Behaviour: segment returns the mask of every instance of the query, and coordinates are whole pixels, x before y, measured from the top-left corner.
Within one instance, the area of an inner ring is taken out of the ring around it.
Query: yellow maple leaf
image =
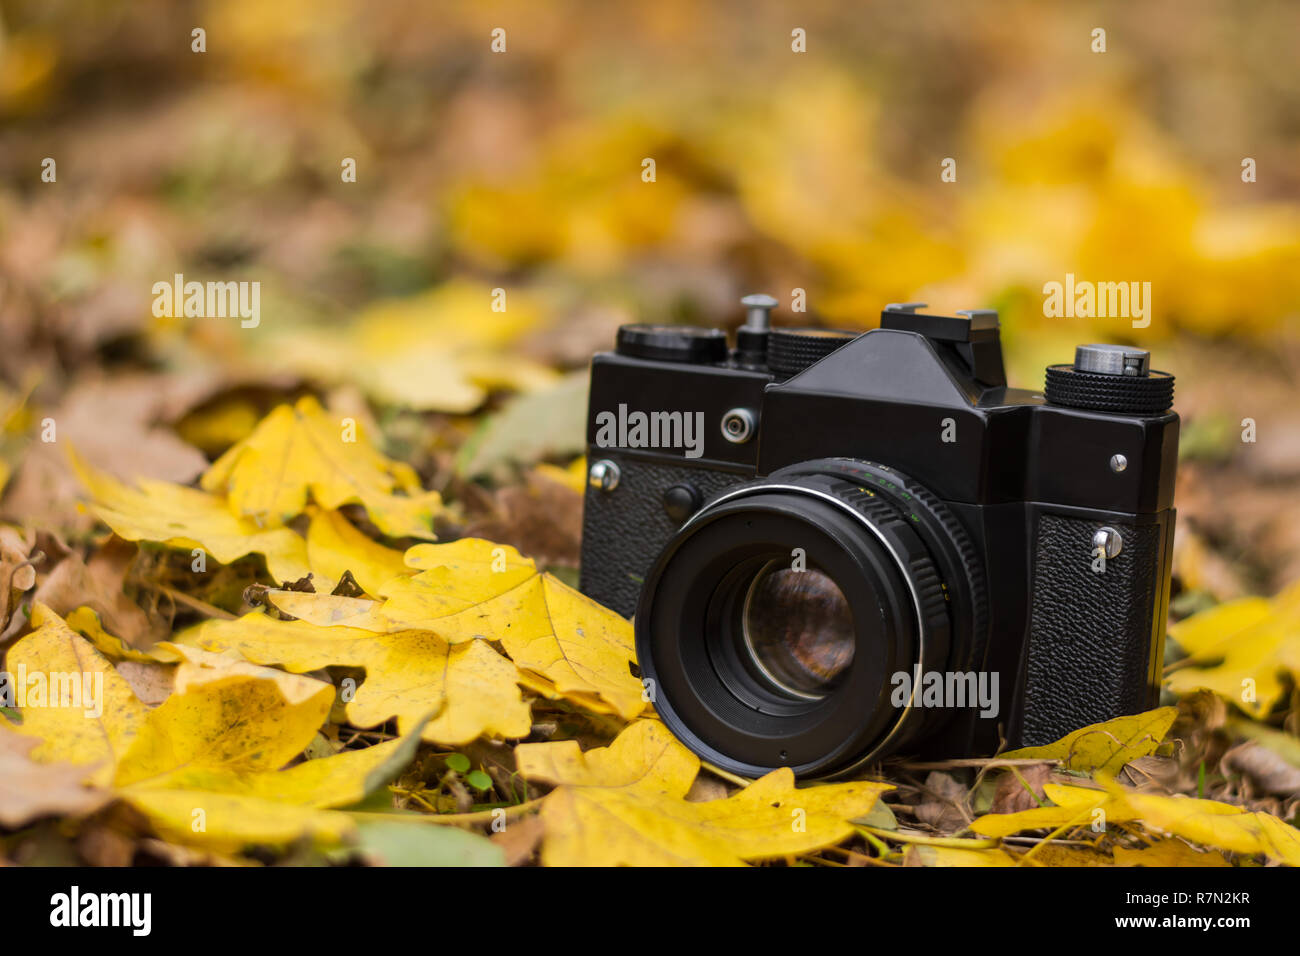
[[[1147,828],[1169,833],[1205,846],[1246,854],[1261,854],[1291,866],[1300,866],[1300,831],[1267,812],[1255,812],[1215,801],[1178,795],[1142,794],[1117,789],[1113,792],[1114,806],[1131,819],[1140,819]]]
[[[122,792],[123,798],[146,816],[159,835],[169,842],[196,846],[216,852],[233,853],[249,845],[283,846],[306,836],[318,845],[337,845],[354,831],[354,821],[345,813],[289,804],[243,795],[181,789],[139,788]]]
[[[338,419],[328,414],[315,399],[307,395],[292,406],[280,405],[264,418],[251,434],[233,446],[210,467],[199,482],[205,491],[224,495],[232,514],[270,528],[281,526],[306,510],[309,496],[320,506],[332,510],[349,503],[360,503],[381,531],[395,537],[432,537],[432,519],[443,510],[439,493],[423,491],[412,468],[384,456],[367,441],[360,425],[350,419]]]
[[[987,814],[974,820],[969,827],[975,832],[985,836],[1000,837],[1031,829],[1052,829],[1072,825],[1089,825],[1093,820],[1093,812],[1099,808],[1105,808],[1106,819],[1110,822],[1123,822],[1125,818],[1120,810],[1116,816],[1111,813],[1111,798],[1105,791],[1088,788],[1054,784],[1046,784],[1043,791],[1053,804],[1008,814]]]
[[[177,768],[166,776],[166,787],[248,796],[271,801],[318,808],[342,807],[358,803],[379,786],[391,779],[411,759],[420,738],[417,733],[372,745],[358,750],[345,750],[328,757],[307,760],[274,772],[249,773],[209,768]]]
[[[235,771],[278,770],[304,749],[328,715],[336,691],[329,683],[199,651],[191,651],[177,672],[173,694],[147,716],[144,726],[118,763],[114,781],[119,787],[158,779],[179,768],[220,768]]]
[[[1154,753],[1178,714],[1175,707],[1163,707],[1146,713],[1121,717],[1081,728],[1048,745],[1018,749],[1001,755],[1008,759],[1042,758],[1060,760],[1064,769],[1083,772],[1098,772],[1112,776],[1132,760]]]
[[[378,595],[382,586],[392,578],[413,573],[405,565],[402,552],[381,545],[359,531],[339,512],[317,508],[308,508],[311,519],[306,538],[307,559],[313,573],[322,579],[336,582],[342,579],[345,572],[351,572],[358,584],[369,594]]]
[[[913,845],[906,848],[904,855],[905,865],[943,868],[968,867],[1013,867],[1018,865],[1018,861],[1010,854],[998,847],[972,847]]]
[[[1024,830],[1087,827],[1097,820],[1107,824],[1137,822],[1152,832],[1171,834],[1209,847],[1252,855],[1261,854],[1289,865],[1300,865],[1300,832],[1272,815],[1214,801],[1175,795],[1137,793],[1105,780],[1103,790],[1048,784],[1043,789],[1054,805],[1007,814],[988,814],[973,821],[970,829],[985,836],[1004,836]]]
[[[678,742],[658,720],[638,720],[625,729],[609,747],[582,751],[578,742],[571,740],[519,745],[516,749],[516,764],[521,774],[529,780],[557,785],[634,789],[668,797],[685,798],[701,766],[699,758]]]
[[[1289,673],[1293,679],[1300,680],[1300,581],[1271,599],[1249,597],[1220,604],[1171,626],[1170,635],[1189,656],[1192,665],[1180,667],[1167,676],[1168,686],[1178,694],[1203,688],[1211,690],[1256,718],[1266,715],[1288,691],[1283,676]]]
[[[222,499],[206,492],[158,480],[142,479],[133,488],[93,469],[73,456],[74,468],[92,497],[91,510],[120,537],[132,541],[151,541],[182,549],[200,548],[224,565],[252,553],[264,555],[269,573],[279,581],[296,581],[309,572],[305,542],[288,528],[261,528],[252,520],[232,515]]]
[[[1179,839],[1159,839],[1151,846],[1140,849],[1116,847],[1113,852],[1115,865],[1123,867],[1147,866],[1152,867],[1188,866],[1193,867],[1227,867],[1231,865],[1221,852],[1198,850]]]
[[[518,670],[518,681],[521,686],[548,700],[567,700],[593,713],[616,717],[620,714],[612,705],[595,695],[573,690],[561,693],[553,682],[542,676],[531,671]]]
[[[6,664],[23,720],[11,728],[44,741],[32,753],[32,758],[44,762],[63,762],[89,766],[89,779],[100,785],[111,781],[116,764],[131,746],[147,717],[146,708],[108,660],[45,605],[37,603],[30,619],[37,630],[16,642],[7,653]]]
[[[99,652],[112,660],[126,660],[145,663],[157,662],[159,658],[156,654],[143,652],[132,648],[119,638],[105,630],[97,612],[87,606],[81,606],[66,616],[65,622],[67,626],[90,641]]]
[[[381,590],[385,600],[378,602],[279,590],[269,591],[267,597],[283,613],[324,626],[351,626],[383,633],[398,630],[429,630],[454,645],[480,638],[499,641],[517,667],[544,676],[558,693],[597,696],[628,720],[644,710],[643,689],[628,667],[635,660],[631,623],[535,567],[514,548],[479,539],[468,538],[441,545],[417,545],[406,552],[406,565],[418,572],[413,577],[392,579]]]
[[[425,719],[423,738],[453,747],[483,736],[525,737],[531,729],[530,709],[519,691],[517,668],[481,640],[452,646],[430,631],[406,630],[379,633],[355,627],[326,627],[305,620],[277,621],[255,612],[233,621],[207,621],[176,636],[176,651],[188,656],[198,649],[220,653],[233,652],[260,664],[276,664],[301,673],[334,664],[365,667],[366,677],[346,705],[348,720],[360,727],[376,726],[395,716],[404,734]]]
[[[521,745],[515,750],[520,771],[526,778],[559,784],[543,801],[541,816],[545,830],[541,860],[549,866],[676,865],[736,866],[748,861],[805,853],[842,841],[855,831],[850,821],[868,814],[889,785],[865,781],[798,788],[788,767],[772,772],[726,799],[694,803],[683,799],[700,765],[656,720],[637,720],[624,730],[609,747],[577,755],[572,741]]]
[[[282,844],[306,835],[324,842],[336,842],[354,829],[351,817],[323,809],[354,804],[395,775],[414,755],[422,725],[403,738],[282,768],[306,748],[327,716],[335,691],[329,683],[187,648],[176,674],[175,692],[160,706],[149,712],[101,653],[42,604],[32,614],[38,630],[10,648],[10,662],[50,678],[55,674],[102,675],[102,717],[88,720],[67,696],[19,700],[22,721],[10,728],[44,740],[31,754],[35,760],[86,765],[87,778],[115,787],[114,793],[147,814],[157,831],[171,841],[233,851],[249,843]]]

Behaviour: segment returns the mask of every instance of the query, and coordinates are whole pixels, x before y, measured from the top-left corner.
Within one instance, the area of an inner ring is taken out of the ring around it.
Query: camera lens
[[[964,530],[939,500],[918,483],[884,466],[844,459],[822,459],[724,490],[691,517],[665,548],[646,577],[634,621],[638,664],[653,690],[656,710],[675,735],[701,758],[728,771],[753,777],[786,766],[802,777],[835,777],[901,748],[952,715],[918,706],[914,695],[899,699],[897,675],[940,670],[965,670],[982,657],[987,628],[982,573]]]
[[[742,632],[745,647],[755,668],[776,688],[798,698],[813,700],[824,698],[842,680],[853,659],[855,642],[852,614],[847,598],[833,580],[820,570],[785,567],[769,561],[751,582],[744,602]]]

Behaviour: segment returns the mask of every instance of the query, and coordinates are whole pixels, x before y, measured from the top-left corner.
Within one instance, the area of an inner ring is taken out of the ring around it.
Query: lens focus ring
[[[946,633],[949,625],[947,604],[943,583],[928,552],[923,548],[921,553],[913,555],[907,562],[906,575],[914,586],[919,616],[931,632],[941,629]],[[845,483],[834,492],[840,499],[867,517],[875,527],[899,536],[905,535],[914,536],[915,532],[899,513],[889,503],[874,492]]]

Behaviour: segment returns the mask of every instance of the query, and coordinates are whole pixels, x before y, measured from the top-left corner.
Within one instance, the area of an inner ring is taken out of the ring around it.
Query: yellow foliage
[[[1142,714],[1122,717],[1084,727],[1049,745],[1023,748],[1002,754],[1006,759],[1029,759],[1036,758],[1060,760],[1064,769],[1083,772],[1095,772],[1112,776],[1134,759],[1154,753],[1177,716],[1176,707],[1165,707]]]
[[[260,419],[256,406],[247,400],[232,399],[223,402],[211,409],[203,409],[189,414],[177,424],[176,429],[181,438],[209,454],[220,453],[251,433]]]
[[[1148,866],[1153,867],[1227,867],[1231,865],[1220,852],[1198,850],[1179,839],[1168,838],[1158,840],[1152,845],[1143,849],[1115,848],[1113,854],[1115,865],[1123,867]]]
[[[530,714],[517,685],[516,667],[480,640],[452,646],[430,631],[404,630],[382,633],[345,626],[322,626],[305,620],[278,621],[254,612],[234,621],[207,621],[177,636],[178,651],[188,656],[200,651],[235,653],[260,664],[278,664],[292,671],[309,671],[333,664],[365,667],[367,676],[345,705],[349,721],[361,727],[376,726],[396,716],[399,728],[406,734],[429,717],[423,729],[424,738],[451,746],[467,743],[484,734],[512,737],[526,736],[531,726]]]
[[[456,281],[417,296],[379,302],[366,308],[342,330],[314,327],[294,329],[273,340],[272,349],[297,372],[325,383],[352,383],[380,402],[424,410],[471,412],[483,403],[490,388],[533,389],[554,383],[560,377],[553,370],[510,351],[516,341],[540,322],[540,307],[520,290],[500,290],[507,297],[503,302],[492,287]],[[518,226],[519,218],[511,216],[512,229]]]
[[[1284,675],[1300,680],[1300,583],[1296,583],[1270,600],[1253,596],[1224,603],[1170,626],[1170,635],[1189,656],[1192,666],[1181,666],[1166,677],[1168,687],[1180,694],[1203,688],[1211,690],[1256,718],[1266,715],[1287,692]]]
[[[11,728],[44,741],[30,756],[43,762],[65,762],[87,766],[94,783],[103,784],[112,779],[114,767],[133,743],[146,719],[146,709],[109,661],[47,607],[38,603],[31,614],[36,631],[18,641],[7,651],[6,669],[15,676],[15,691],[24,691],[18,702],[24,720]],[[44,687],[39,698],[34,695],[38,686]]]
[[[413,577],[392,579],[382,589],[383,603],[287,591],[270,591],[267,598],[284,613],[323,626],[349,626],[384,633],[406,630],[432,631],[451,644],[481,639],[499,641],[517,667],[543,675],[560,694],[597,695],[627,720],[644,710],[643,688],[628,669],[635,656],[630,622],[542,572],[513,548],[478,539],[463,539],[443,545],[418,545],[406,551],[406,565],[418,571]]]
[[[1171,796],[1115,791],[1113,804],[1130,819],[1140,819],[1148,829],[1163,831],[1206,846],[1250,855],[1261,854],[1291,866],[1300,866],[1300,832],[1269,813],[1252,811],[1218,802],[1179,795]]]
[[[192,652],[177,672],[174,693],[148,715],[144,728],[118,762],[114,782],[120,786],[166,780],[168,774],[178,769],[196,768],[238,771],[276,771],[301,752],[328,715],[334,696],[334,687],[324,682],[213,655],[199,657]]]
[[[318,505],[331,510],[353,502],[363,505],[376,525],[385,533],[396,537],[432,537],[432,520],[443,508],[440,494],[423,491],[411,466],[386,458],[369,443],[359,422],[329,415],[313,397],[303,397],[294,406],[282,405],[270,413],[249,436],[232,447],[205,472],[200,483],[207,492],[225,495],[229,509],[236,517],[257,522],[259,527],[279,527],[306,510],[309,495]]]
[[[31,754],[41,762],[67,762],[85,766],[88,779],[115,786],[117,795],[140,809],[165,839],[230,852],[252,843],[280,845],[304,836],[334,844],[354,829],[349,816],[321,809],[355,803],[396,774],[413,756],[422,724],[404,738],[282,768],[305,750],[326,718],[334,697],[334,687],[324,682],[184,647],[173,695],[149,712],[105,657],[45,607],[39,604],[32,615],[37,631],[19,641],[9,652],[10,666],[46,674],[102,675],[103,715],[91,719],[67,697],[20,700],[22,720],[11,728],[44,740]]]
[[[700,768],[700,760],[676,740],[659,721],[639,720],[630,725],[610,747],[582,751],[577,741],[572,740],[520,745],[516,748],[516,762],[520,772],[526,779],[555,785],[633,788],[669,797],[684,798]]]
[[[1091,823],[1093,811],[1108,804],[1108,793],[1087,788],[1048,784],[1043,789],[1053,805],[1006,814],[988,814],[975,819],[970,826],[973,831],[985,836],[1001,837],[1030,829],[1052,829],[1068,825],[1087,825]],[[1107,814],[1108,822],[1121,822],[1120,818]]]
[[[905,865],[946,868],[959,867],[1013,867],[1019,864],[1012,855],[997,847],[976,848],[922,845],[918,844],[907,847],[904,854]]]
[[[699,763],[656,721],[638,720],[623,731],[610,747],[580,754],[574,741],[521,745],[515,750],[521,774],[530,779],[559,784],[544,800],[541,815],[545,831],[542,861],[551,866],[679,865],[734,866],[745,862],[805,853],[840,842],[855,831],[849,821],[867,815],[890,785],[865,781],[798,788],[789,769],[776,770],[728,798],[694,803],[683,799],[698,770]]]
[[[271,576],[281,581],[295,581],[309,572],[306,549],[302,538],[287,528],[262,528],[251,519],[233,515],[221,498],[201,491],[157,480],[141,479],[133,488],[82,463],[74,457],[74,465],[83,484],[92,495],[92,511],[119,536],[129,541],[154,541],[182,549],[200,548],[221,563],[229,563],[251,553],[263,554]]]
[[[679,222],[690,200],[690,188],[675,163],[657,162],[653,183],[641,179],[645,167],[628,165],[628,156],[636,161],[690,149],[675,132],[638,117],[607,117],[603,122],[573,124],[548,144],[543,156],[517,179],[501,183],[472,175],[451,188],[445,202],[450,227],[468,257],[492,265],[552,259],[562,261],[578,274],[599,275],[625,263],[629,256],[680,239]]]
[[[236,794],[153,788],[124,790],[122,797],[147,817],[152,825],[165,840],[182,845],[192,845],[213,851],[231,853],[251,845],[282,846],[306,836],[317,844],[330,845],[339,843],[353,831],[355,825],[347,814],[335,811],[321,810]]]
[[[99,652],[113,660],[128,660],[138,662],[152,662],[159,658],[130,647],[121,639],[109,633],[105,630],[97,613],[91,607],[83,606],[68,614],[65,620],[67,626],[90,641]]]
[[[306,538],[307,559],[313,573],[321,579],[336,582],[342,579],[344,573],[350,571],[357,582],[367,593],[378,595],[382,586],[391,578],[410,573],[403,560],[403,553],[377,543],[359,531],[344,517],[336,511],[309,508],[311,519]]]
[[[970,828],[981,835],[1001,837],[1025,830],[1090,827],[1096,822],[1107,825],[1137,822],[1154,833],[1165,832],[1205,846],[1250,855],[1260,854],[1289,865],[1300,865],[1300,832],[1268,813],[1250,811],[1220,802],[1183,796],[1137,793],[1108,782],[1104,790],[1048,784],[1043,789],[1054,805],[1008,814],[988,814],[973,821]]]

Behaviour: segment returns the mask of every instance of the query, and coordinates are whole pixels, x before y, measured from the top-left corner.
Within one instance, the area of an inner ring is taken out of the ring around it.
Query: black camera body
[[[784,765],[805,777],[840,776],[894,752],[953,757],[991,754],[1000,746],[1043,745],[1081,726],[1153,707],[1158,694],[1169,593],[1178,420],[1172,406],[1173,376],[1149,369],[1147,352],[1118,346],[1080,346],[1074,364],[1050,367],[1043,392],[1007,387],[996,313],[980,310],[942,317],[918,312],[919,304],[888,305],[877,329],[860,334],[767,327],[771,298],[749,297],[750,317],[731,348],[721,330],[624,325],[615,351],[593,357],[581,577],[583,593],[635,620],[638,664],[659,715],[687,746],[716,766],[751,777]]]

